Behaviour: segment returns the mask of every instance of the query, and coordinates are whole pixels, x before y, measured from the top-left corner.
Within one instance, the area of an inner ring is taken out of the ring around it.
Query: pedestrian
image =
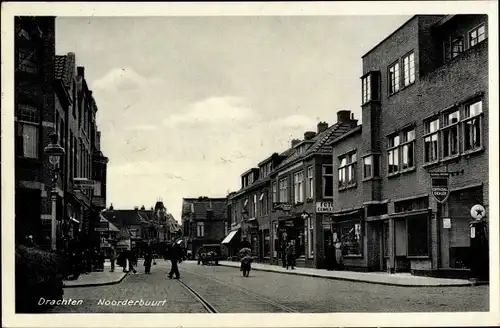
[[[325,251],[325,255],[326,265],[327,270],[331,271],[335,269],[335,249],[331,238],[328,238],[328,241],[327,246]]]
[[[202,249],[201,247],[199,248],[197,254],[198,252],[198,261],[197,263],[199,266],[202,260]]]
[[[293,271],[294,269],[294,257],[295,253],[294,250],[294,246],[289,242],[287,247],[285,251],[286,255],[286,268],[288,271],[289,265]]]
[[[287,246],[285,241],[284,240],[281,244],[280,252],[282,261],[282,265],[284,269],[287,265],[287,263],[286,250]]]
[[[175,274],[175,279],[180,279],[180,276],[178,268],[178,263],[181,263],[183,259],[183,252],[182,248],[178,243],[174,242],[171,249],[170,253],[171,269],[168,275],[168,276],[171,280]]]
[[[153,253],[151,247],[149,246],[144,255],[144,260],[145,272],[146,274],[150,274],[151,267],[153,260]]]
[[[110,259],[111,267],[110,272],[114,272],[115,268],[116,252],[115,248],[113,247],[111,247],[110,252]]]
[[[127,257],[129,264],[129,271],[132,271],[135,275],[137,272],[134,267],[136,263],[136,256],[132,250],[127,250]]]

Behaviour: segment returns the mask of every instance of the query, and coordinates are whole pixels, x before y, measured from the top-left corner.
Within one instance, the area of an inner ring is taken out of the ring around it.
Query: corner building
[[[488,26],[487,15],[416,15],[363,56],[362,97],[362,126],[358,133],[343,136],[333,148],[334,180],[335,230],[337,239],[344,235],[343,261],[346,268],[365,270],[378,270],[447,277],[463,277],[468,275],[470,258],[475,256],[471,247],[470,210],[477,203],[485,207],[488,221]],[[442,204],[438,203],[431,193],[431,176],[432,172],[449,172],[449,198]]]

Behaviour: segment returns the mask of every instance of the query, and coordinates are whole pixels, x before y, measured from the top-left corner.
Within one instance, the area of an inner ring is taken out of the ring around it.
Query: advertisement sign
[[[450,192],[448,183],[449,181],[448,173],[431,173],[431,184],[432,194],[436,200],[440,203],[445,203],[448,198]]]
[[[93,180],[90,180],[86,178],[75,178],[73,179],[74,189],[77,190],[87,190],[94,189],[94,184],[95,184]]]
[[[470,213],[473,219],[480,221],[485,215],[486,210],[485,209],[482,205],[478,204],[476,204],[471,208]]]
[[[323,202],[316,202],[316,213],[334,213],[334,207],[333,202],[329,201],[325,201]]]
[[[97,226],[96,225],[95,231],[108,231],[109,229],[109,222],[105,221],[100,221]]]
[[[443,218],[443,228],[446,229],[450,229],[451,227],[451,219],[449,218]]]

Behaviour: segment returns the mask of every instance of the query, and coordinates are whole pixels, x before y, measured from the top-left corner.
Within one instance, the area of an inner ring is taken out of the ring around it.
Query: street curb
[[[459,284],[435,284],[431,285],[427,284],[419,284],[415,285],[413,284],[395,283],[374,281],[362,279],[357,279],[341,277],[336,277],[324,276],[317,274],[307,274],[290,271],[291,272],[286,272],[276,271],[271,269],[253,268],[252,266],[252,270],[270,272],[284,274],[312,277],[327,279],[332,280],[338,280],[354,282],[358,282],[375,284],[391,286],[404,287],[463,287],[467,287],[485,285],[489,285],[489,282],[471,282]],[[238,268],[238,266],[234,266],[226,264],[219,263],[220,266]]]
[[[108,282],[100,283],[92,283],[76,285],[63,285],[63,288],[71,288],[90,287],[103,286],[119,284],[121,282],[122,282],[129,273],[130,272],[127,272],[118,280]]]

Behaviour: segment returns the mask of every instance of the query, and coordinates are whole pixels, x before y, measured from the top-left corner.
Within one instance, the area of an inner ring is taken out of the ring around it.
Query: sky
[[[97,122],[102,133],[101,148],[109,160],[107,175],[107,205],[113,204],[115,209],[130,209],[136,206],[152,207],[161,198],[169,211],[179,222],[183,197],[224,197],[231,191],[240,189],[240,175],[273,153],[287,150],[292,138],[302,138],[305,131],[315,131],[319,120],[335,124],[337,110],[348,109],[360,120],[362,56],[411,16],[249,16],[185,17],[57,17],[56,22],[56,54],[75,52],[77,65],[85,67],[85,77],[94,95],[98,108]]]

